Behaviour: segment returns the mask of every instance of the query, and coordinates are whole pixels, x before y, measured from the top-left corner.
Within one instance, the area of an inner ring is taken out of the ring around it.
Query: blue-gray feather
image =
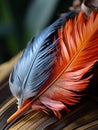
[[[24,100],[30,97],[32,97],[36,95],[43,84],[47,81],[49,77],[51,72],[51,68],[54,63],[54,60],[53,60],[59,51],[55,48],[60,45],[58,44],[59,38],[57,38],[53,43],[53,36],[55,36],[57,32],[58,29],[65,24],[66,21],[70,18],[75,16],[75,13],[73,12],[69,12],[71,13],[67,13],[59,18],[58,20],[48,27],[37,37],[33,40],[30,41],[22,56],[19,60],[17,64],[15,66],[13,71],[10,76],[9,81],[10,88],[12,92],[13,95],[18,99]]]

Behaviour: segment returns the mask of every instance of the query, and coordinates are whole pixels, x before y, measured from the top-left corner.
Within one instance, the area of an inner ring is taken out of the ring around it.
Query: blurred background
[[[72,4],[73,0],[0,0],[0,64],[10,59],[10,58],[14,56],[26,47],[27,42],[29,41],[32,36],[35,36],[43,29],[57,19],[60,15],[61,14],[67,11],[68,11],[68,9]]]

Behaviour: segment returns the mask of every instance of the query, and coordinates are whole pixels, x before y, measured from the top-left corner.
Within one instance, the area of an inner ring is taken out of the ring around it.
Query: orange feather
[[[45,85],[46,89],[43,89],[41,92],[42,95],[33,103],[32,107],[34,110],[34,104],[38,104],[38,100],[42,104],[43,108],[44,109],[48,108],[53,110],[53,111],[60,119],[60,115],[59,111],[65,108],[67,112],[68,111],[69,111],[67,104],[69,105],[73,105],[77,103],[78,102],[81,95],[80,95],[74,92],[80,92],[87,88],[89,80],[92,76],[92,75],[84,79],[82,79],[83,75],[91,69],[91,68],[98,59],[98,14],[93,12],[92,12],[87,21],[85,16],[81,11],[77,18],[73,20],[69,20],[66,25],[58,30],[58,37],[60,38],[59,42],[61,49],[61,50],[58,56],[56,57],[54,66],[53,67],[53,72],[52,76],[49,80],[47,87],[46,88],[46,83]]]
[[[29,103],[28,108],[32,103],[32,108],[37,110],[41,110],[47,113],[51,110],[53,111],[55,115],[59,118],[61,117],[60,111],[64,108],[66,112],[70,112],[69,111],[68,105],[73,105],[77,103],[81,97],[81,96],[80,92],[86,89],[88,85],[89,80],[92,76],[92,75],[88,77],[84,78],[83,77],[85,73],[89,72],[92,67],[97,60],[98,62],[98,13],[94,12],[92,12],[90,16],[86,17],[84,13],[80,12],[77,17],[73,18],[75,19],[70,19],[66,24],[59,29],[58,30],[59,46],[55,49],[58,51],[59,49],[59,53],[55,56],[54,61],[55,61],[52,67],[51,75],[50,77],[45,83],[42,87],[40,91]],[[12,119],[13,121],[13,116],[8,121],[9,123]],[[55,42],[56,38],[54,35],[54,40]],[[20,110],[22,109],[21,107]]]

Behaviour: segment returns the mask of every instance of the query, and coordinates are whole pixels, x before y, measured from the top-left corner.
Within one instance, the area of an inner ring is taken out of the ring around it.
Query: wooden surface
[[[19,57],[23,54],[22,53],[21,51],[19,54],[14,57],[10,60],[6,62],[5,63],[0,65],[0,83],[3,83],[3,80],[5,83],[4,79],[5,81],[13,68],[14,64],[18,61]]]
[[[98,100],[97,98],[93,98],[89,97],[84,100],[77,106],[68,114],[63,114],[63,116],[61,120],[58,119],[51,114],[49,115],[47,115],[43,113],[36,111],[34,111],[31,109],[26,112],[13,122],[9,124],[6,123],[6,121],[10,115],[14,113],[17,109],[16,101],[15,98],[12,97],[10,92],[9,89],[8,85],[8,81],[4,84],[1,85],[3,86],[2,89],[0,91],[0,130],[28,130],[66,130],[98,130]]]

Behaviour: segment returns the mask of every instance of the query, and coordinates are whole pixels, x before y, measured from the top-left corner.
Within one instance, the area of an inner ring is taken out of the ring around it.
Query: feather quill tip
[[[23,104],[23,106],[22,107],[18,109],[15,113],[8,118],[7,123],[10,123],[11,122],[18,117],[25,111],[30,107],[31,107],[32,101],[28,100]]]

